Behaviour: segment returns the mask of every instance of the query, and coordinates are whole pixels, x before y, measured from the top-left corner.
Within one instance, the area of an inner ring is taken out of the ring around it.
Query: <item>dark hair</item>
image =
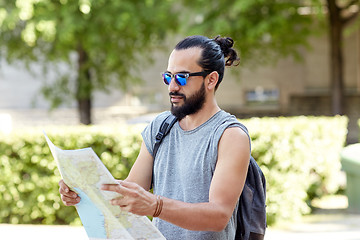
[[[223,38],[219,36],[213,39],[210,39],[204,36],[195,35],[187,37],[181,41],[175,46],[175,50],[179,50],[186,49],[194,47],[198,47],[203,49],[201,57],[198,63],[205,71],[213,72],[211,71],[217,71],[219,75],[219,79],[215,89],[216,90],[223,78],[225,67],[226,66],[238,65],[240,60],[235,49],[232,48],[234,44],[233,39],[229,37]]]

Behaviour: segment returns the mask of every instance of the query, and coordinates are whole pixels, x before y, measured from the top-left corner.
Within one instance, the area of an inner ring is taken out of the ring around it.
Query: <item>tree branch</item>
[[[358,11],[353,13],[347,17],[342,19],[342,23],[345,25],[352,21],[354,19],[359,15],[359,9]]]
[[[352,0],[342,9],[345,10],[351,7],[351,6],[356,4],[359,3],[359,0]]]

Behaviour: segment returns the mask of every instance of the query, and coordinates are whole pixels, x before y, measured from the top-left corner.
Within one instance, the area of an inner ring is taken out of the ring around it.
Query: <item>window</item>
[[[256,87],[255,89],[246,91],[246,104],[249,105],[278,105],[279,101],[279,90],[277,89],[265,89],[262,87]]]

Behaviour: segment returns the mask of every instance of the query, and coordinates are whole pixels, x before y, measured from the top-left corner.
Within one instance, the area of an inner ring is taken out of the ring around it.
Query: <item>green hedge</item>
[[[292,118],[257,118],[241,120],[249,129],[252,139],[253,155],[265,173],[267,180],[267,201],[268,221],[270,225],[280,220],[288,220],[309,212],[310,208],[305,202],[313,198],[338,191],[339,185],[337,178],[340,171],[339,153],[345,141],[347,119],[343,117],[294,117]],[[42,134],[42,129],[30,128],[16,131],[8,136],[0,136],[0,223],[63,224],[80,224],[74,207],[66,207],[62,204],[58,191],[58,183],[60,176],[53,158]],[[144,125],[134,126],[109,126],[45,127],[46,132],[54,144],[64,149],[74,149],[88,147],[92,147],[108,168],[115,178],[121,179],[125,178],[137,155],[140,147],[141,139],[140,133]]]
[[[313,199],[328,194],[336,193],[339,189],[339,174],[341,170],[340,156],[340,152],[345,143],[348,119],[345,117],[303,117],[257,118],[241,121],[248,127],[252,140],[253,147],[252,154],[262,169],[267,179],[267,216],[269,224],[282,220],[294,219],[310,212],[309,202]]]

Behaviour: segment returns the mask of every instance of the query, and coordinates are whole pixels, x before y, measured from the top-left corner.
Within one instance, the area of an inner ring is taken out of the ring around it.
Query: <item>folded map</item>
[[[146,216],[140,216],[121,210],[118,206],[114,206],[109,203],[110,199],[120,196],[118,193],[100,190],[102,184],[119,184],[111,174],[96,154],[91,148],[87,148],[75,150],[62,150],[53,144],[44,131],[45,137],[63,179],[68,186],[80,196],[81,201],[75,206],[89,239],[109,239],[166,240],[159,231]]]

